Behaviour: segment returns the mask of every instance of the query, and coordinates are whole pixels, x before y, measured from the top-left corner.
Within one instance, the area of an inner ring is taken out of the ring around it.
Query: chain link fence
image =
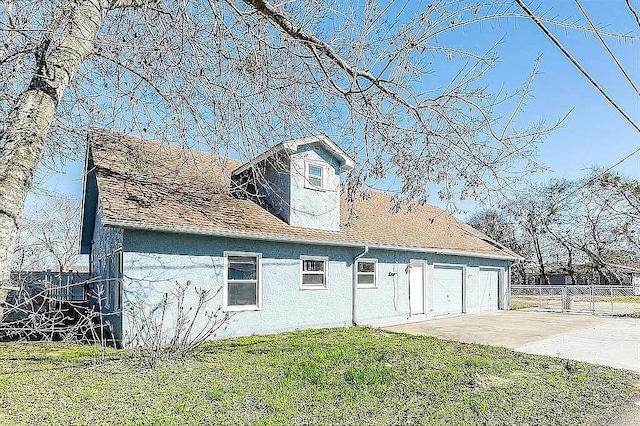
[[[640,297],[638,289],[631,286],[612,286],[598,285],[594,286],[580,285],[537,285],[521,286],[511,286],[511,309],[535,309],[548,311],[569,312],[616,315],[640,315]]]

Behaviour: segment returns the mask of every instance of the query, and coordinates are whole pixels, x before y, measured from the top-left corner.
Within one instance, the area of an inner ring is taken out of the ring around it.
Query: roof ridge
[[[87,133],[91,143],[99,142],[99,139],[93,141],[90,137],[98,134],[107,135],[115,139],[120,139],[127,138],[143,145],[148,148],[150,144],[157,145],[159,149],[166,148],[174,150],[179,150],[187,154],[197,154],[187,156],[197,160],[196,155],[207,156],[215,160],[219,159],[236,163],[242,163],[242,160],[237,159],[219,154],[212,151],[203,151],[179,144],[175,144],[155,139],[147,139],[140,136],[116,132],[114,131],[98,127],[89,127]],[[123,146],[128,146],[128,143],[124,143]]]

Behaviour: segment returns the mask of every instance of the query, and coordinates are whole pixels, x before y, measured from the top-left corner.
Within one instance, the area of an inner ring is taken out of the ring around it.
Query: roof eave
[[[285,141],[278,144],[253,159],[248,161],[232,171],[231,175],[234,176],[242,173],[270,157],[282,151],[290,153],[296,151],[299,146],[308,143],[319,142],[336,156],[342,160],[340,168],[340,172],[347,172],[355,168],[355,161],[342,149],[324,134],[311,136]]]
[[[93,237],[95,222],[95,215],[98,195],[97,188],[90,179],[95,177],[95,171],[89,168],[92,161],[90,142],[89,143],[90,132],[85,146],[85,163],[83,169],[83,173],[81,209],[80,232],[80,241],[79,254],[90,254],[90,248]]]
[[[433,248],[372,243],[364,241],[346,241],[308,238],[285,235],[254,232],[245,232],[176,226],[162,226],[130,221],[104,219],[102,224],[105,226],[126,229],[182,234],[186,234],[243,239],[289,243],[311,244],[328,246],[347,247],[360,247],[367,246],[371,249],[380,249],[404,251],[461,256],[511,261],[515,261],[519,258],[506,254],[495,254],[461,250]]]

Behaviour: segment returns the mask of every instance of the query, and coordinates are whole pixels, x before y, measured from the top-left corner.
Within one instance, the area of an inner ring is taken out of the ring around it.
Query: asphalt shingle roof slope
[[[88,148],[93,159],[104,226],[147,229],[172,232],[220,235],[252,238],[299,241],[317,241],[323,244],[354,244],[435,250],[469,252],[491,257],[518,257],[513,252],[502,248],[481,233],[437,207],[429,205],[415,207],[411,212],[390,213],[390,197],[384,193],[372,192],[369,199],[355,201],[350,219],[346,201],[342,196],[340,232],[293,227],[252,201],[233,198],[228,191],[231,172],[243,163],[236,160],[213,156],[207,153],[184,149],[180,147],[118,134],[103,130],[93,129],[89,133]]]

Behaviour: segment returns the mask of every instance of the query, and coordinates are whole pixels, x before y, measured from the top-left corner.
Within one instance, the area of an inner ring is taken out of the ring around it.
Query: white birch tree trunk
[[[26,196],[31,186],[37,166],[43,155],[45,138],[53,119],[56,107],[81,63],[92,53],[93,43],[107,11],[115,5],[113,1],[105,0],[83,0],[67,10],[68,18],[63,16],[50,27],[41,46],[37,66],[29,86],[18,98],[6,118],[3,132],[0,136],[0,322],[3,317],[2,305],[7,297],[12,257],[14,252],[18,228],[18,220],[22,215]],[[53,46],[52,39],[56,33],[60,35]],[[65,27],[56,28],[55,23],[61,25]]]

